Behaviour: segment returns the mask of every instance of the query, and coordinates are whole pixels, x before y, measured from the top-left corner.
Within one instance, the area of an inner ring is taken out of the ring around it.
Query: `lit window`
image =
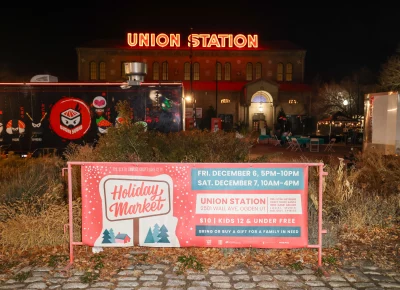
[[[256,65],[256,79],[260,79],[262,76],[262,65],[259,61]]]
[[[122,77],[126,77],[125,68],[125,63],[128,63],[126,62],[121,62],[121,75]]]
[[[153,65],[152,69],[153,71],[153,80],[159,80],[159,64],[158,62],[154,62]]]
[[[99,79],[102,80],[106,80],[106,63],[104,62],[100,62],[99,65]]]
[[[195,80],[199,80],[200,78],[200,64],[197,62],[193,64],[193,79]]]
[[[189,80],[191,79],[190,74],[191,74],[190,69],[190,63],[188,62],[187,61],[184,65],[184,80]]]
[[[90,62],[90,80],[97,80],[97,66],[96,62]]]
[[[162,63],[162,80],[168,80],[168,61],[167,63],[166,61]]]
[[[277,81],[283,81],[283,65],[282,63],[278,63],[277,66]]]
[[[247,81],[251,81],[253,78],[253,67],[252,63],[247,63],[246,70],[246,79]]]
[[[222,78],[222,64],[218,62],[216,64],[216,80],[221,80]]]
[[[231,64],[228,62],[226,63],[225,64],[224,70],[225,68],[224,75],[224,79],[227,80],[231,80]]]
[[[286,66],[286,81],[287,81],[291,82],[293,79],[293,65],[291,63],[287,63]]]

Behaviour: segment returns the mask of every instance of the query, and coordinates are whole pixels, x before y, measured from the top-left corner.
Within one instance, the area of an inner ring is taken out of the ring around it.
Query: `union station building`
[[[304,82],[305,50],[288,41],[277,41],[263,42],[258,35],[230,34],[214,34],[210,33],[186,35],[175,33],[170,34],[140,33],[128,33],[124,39],[110,40],[100,40],[85,44],[77,48],[79,82],[123,82],[128,80],[124,67],[126,62],[143,62],[147,64],[147,73],[144,78],[145,83],[158,83],[183,82],[185,96],[190,96],[191,101],[186,101],[186,112],[196,111],[196,116],[200,121],[210,107],[216,110],[217,114],[227,124],[244,123],[255,129],[263,128],[273,129],[277,123],[277,117],[282,108],[293,131],[301,131],[301,118],[310,114],[311,88]]]

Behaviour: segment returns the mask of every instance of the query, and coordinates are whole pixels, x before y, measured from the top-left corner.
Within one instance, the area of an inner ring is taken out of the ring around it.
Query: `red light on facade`
[[[180,34],[172,34],[168,35],[164,33],[157,34],[151,33],[127,33],[127,42],[129,46],[133,47],[137,46],[142,47],[157,47],[155,46],[164,47],[168,46],[171,47],[180,47]]]
[[[231,34],[192,34],[188,36],[188,47],[194,46],[193,48],[199,47],[204,48],[222,48],[226,47],[233,48],[258,48],[258,35],[247,35],[239,34],[235,35]],[[134,47],[167,47],[181,47],[180,34],[169,34],[162,33],[158,34],[150,33],[127,33],[127,42],[129,46]]]
[[[169,37],[165,34],[159,34],[158,36],[157,34],[156,40],[156,44],[161,47],[164,47],[168,45],[169,43]]]

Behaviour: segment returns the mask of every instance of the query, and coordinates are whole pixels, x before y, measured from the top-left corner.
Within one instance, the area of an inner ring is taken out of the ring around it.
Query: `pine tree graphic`
[[[110,235],[110,241],[111,243],[115,243],[115,235],[113,230],[112,227],[109,231]]]
[[[147,243],[154,243],[154,238],[151,231],[151,228],[149,228],[149,229],[144,242]]]
[[[169,238],[168,240],[169,235],[167,234],[168,230],[165,226],[166,225],[162,225],[162,227],[160,229],[160,234],[157,236],[161,239],[158,240],[158,243],[170,243]]]
[[[103,233],[103,239],[102,243],[111,243],[110,234],[108,230],[106,228]]]
[[[158,242],[159,238],[160,230],[160,226],[156,223],[154,226],[153,232],[153,236],[154,242]]]

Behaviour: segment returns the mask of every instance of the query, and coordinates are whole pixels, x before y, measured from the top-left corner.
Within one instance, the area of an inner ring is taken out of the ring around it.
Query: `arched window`
[[[278,63],[277,66],[277,81],[283,81],[283,65],[282,63]]]
[[[168,62],[166,61],[162,63],[162,80],[168,80]]]
[[[227,81],[231,80],[231,65],[228,61],[226,64],[225,62],[224,68],[225,72],[224,70],[224,80],[229,80]]]
[[[256,79],[260,79],[262,76],[262,65],[259,61],[257,64],[256,62],[256,70],[255,75],[256,73]]]
[[[154,62],[152,66],[153,76],[153,80],[157,80],[161,79],[159,77],[159,72],[160,72],[159,68],[159,64],[158,62]]]
[[[293,67],[292,63],[287,63],[286,66],[286,73],[285,80],[289,82],[291,82],[293,79]]]
[[[216,62],[216,80],[221,80],[222,78],[222,64],[220,62]]]
[[[106,63],[104,62],[100,62],[99,65],[99,79],[102,80],[106,80]]]
[[[252,63],[247,63],[246,70],[246,80],[249,81],[253,80],[253,67]]]
[[[197,62],[196,61],[193,65],[193,80],[200,80],[200,64]]]
[[[89,75],[90,80],[97,80],[97,63],[92,61],[92,63],[91,61],[89,65],[90,71],[90,77]]]
[[[191,67],[190,69],[190,64],[189,62],[185,62],[184,65],[184,80],[190,80],[191,77],[190,76],[191,72],[190,71]]]

